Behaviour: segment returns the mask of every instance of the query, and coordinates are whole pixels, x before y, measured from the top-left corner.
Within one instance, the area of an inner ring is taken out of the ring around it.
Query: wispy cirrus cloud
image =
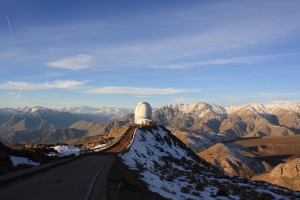
[[[129,87],[120,87],[108,86],[106,87],[101,87],[88,90],[87,93],[102,94],[126,94],[145,95],[150,95],[148,94],[155,95],[166,95],[184,93],[191,92],[192,90],[179,89],[173,88],[149,88]]]
[[[134,97],[139,98],[154,98],[157,96],[151,95],[137,95]]]
[[[85,69],[90,67],[90,65],[89,65],[92,58],[92,56],[88,55],[76,55],[78,56],[69,57],[59,60],[47,63],[47,65],[51,66],[52,67],[65,69],[70,70],[80,70]]]
[[[298,100],[300,97],[300,93],[298,92],[263,92],[265,93],[261,93],[255,94],[259,97],[267,99],[273,99],[277,101],[283,101],[287,100],[294,99]]]
[[[87,81],[81,81],[61,80],[56,80],[58,81],[39,83],[33,83],[21,81],[7,81],[6,83],[0,84],[0,89],[13,90],[17,90],[15,89],[22,90],[40,90],[59,89],[69,89],[76,88],[76,87],[84,85]]]
[[[242,57],[238,57],[223,59],[216,59],[200,61],[192,62],[180,63],[165,65],[157,65],[151,66],[154,68],[161,68],[180,69],[192,68],[194,67],[208,65],[220,65],[231,64],[250,63],[257,62],[274,59],[286,56],[296,56],[300,55],[300,52],[293,52],[291,53],[278,54],[266,55],[248,56]]]

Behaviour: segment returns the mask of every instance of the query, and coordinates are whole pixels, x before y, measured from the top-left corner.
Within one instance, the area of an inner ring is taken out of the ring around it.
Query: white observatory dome
[[[140,104],[139,102],[135,109],[135,123],[138,124],[147,124],[152,122],[151,117],[152,113],[152,109],[149,103],[145,102],[141,102]]]

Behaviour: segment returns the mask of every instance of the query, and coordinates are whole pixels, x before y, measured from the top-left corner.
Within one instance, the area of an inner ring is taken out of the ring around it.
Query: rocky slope
[[[256,158],[256,155],[247,149],[240,145],[231,144],[227,144],[217,143],[217,144],[197,154],[208,162],[222,170],[230,174],[238,176],[249,179],[255,175],[264,173],[272,168],[265,162],[263,162]]]
[[[96,108],[84,107],[55,109],[51,109],[37,106],[31,108],[27,107],[23,108],[0,108],[0,134],[12,131],[37,130],[35,129],[61,128],[67,128],[73,124],[77,122],[82,120],[94,122],[100,122],[107,121],[113,118],[122,116],[127,114],[131,111],[129,109],[107,108]]]
[[[13,131],[9,131],[4,133],[0,135],[0,140],[5,143],[41,143],[45,144],[67,142],[73,139],[73,141],[86,141],[86,142],[94,140],[97,141],[103,136],[107,134],[112,129],[121,127],[127,124],[132,122],[133,115],[126,116],[104,122],[95,123],[82,120],[77,122],[73,124],[68,128],[59,128],[37,129],[31,130]],[[81,140],[79,138],[87,138]]]
[[[193,130],[193,131],[173,130],[172,133],[175,136],[179,139],[187,146],[197,154],[198,153],[220,142],[222,142],[232,139],[227,137],[226,137],[222,134],[213,133],[209,132],[210,133],[199,131]]]
[[[273,184],[288,188],[292,190],[299,191],[300,191],[300,158],[296,158],[285,163],[280,164],[275,167],[271,172],[254,177],[253,180],[259,180],[266,181]]]
[[[249,150],[249,149],[240,145],[230,144],[231,138],[226,137],[222,134],[211,133],[207,133],[199,131],[183,131],[175,130],[171,133],[178,138],[195,153],[202,158],[216,167],[225,172],[233,175],[240,176],[244,178],[250,178],[256,175],[268,172],[273,168],[271,164],[262,160],[258,158],[262,152],[254,149]]]
[[[5,142],[6,143],[24,143],[22,144],[29,143],[47,144],[54,143],[60,143],[72,138],[78,138],[82,137],[86,135],[87,131],[83,130],[71,129],[37,129],[39,130],[25,131],[16,131],[7,133],[0,136],[1,141]]]
[[[120,156],[125,164],[131,169],[136,171],[140,180],[146,183],[151,191],[158,193],[162,196],[169,199],[234,199],[275,199],[300,198],[300,193],[290,191],[267,183],[250,181],[229,175],[219,170],[196,155],[190,150],[178,139],[171,134],[168,130],[163,127],[154,127],[144,127],[137,129],[135,138],[129,150]]]
[[[77,115],[72,114],[68,112],[59,112],[54,110],[41,107],[33,107],[35,108],[12,109],[6,109],[4,108],[0,109],[0,134],[2,134],[11,131],[17,131],[34,130],[38,129],[59,128],[66,128],[80,119]]]
[[[105,135],[110,129],[114,128],[118,128],[123,126],[132,122],[133,118],[133,117],[132,113],[131,116],[129,113],[129,115],[111,120],[103,122],[95,123],[82,120],[75,123],[70,126],[69,128],[73,128],[79,130],[86,130],[87,132],[86,136]]]

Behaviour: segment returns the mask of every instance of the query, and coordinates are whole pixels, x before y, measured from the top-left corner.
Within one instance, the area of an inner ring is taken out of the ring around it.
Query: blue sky
[[[52,107],[87,105],[99,107],[104,106],[132,107],[141,101],[148,101],[152,106],[157,107],[173,103],[191,103],[203,101],[224,106],[239,105],[252,102],[263,103],[293,101],[299,101],[300,97],[299,81],[300,69],[300,1],[296,0],[282,1],[278,0],[214,1],[181,1],[173,0],[155,1],[110,0],[104,1],[62,0],[1,0],[0,5],[0,91],[1,107],[30,106],[38,105]]]

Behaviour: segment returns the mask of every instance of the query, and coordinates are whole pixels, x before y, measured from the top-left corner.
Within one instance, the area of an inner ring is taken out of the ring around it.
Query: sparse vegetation
[[[183,186],[183,188],[182,186],[180,191],[183,193],[190,193],[191,191],[191,187],[187,186]]]
[[[216,193],[217,196],[228,196],[227,189],[228,188],[222,187],[221,188],[220,187]]]
[[[202,184],[199,182],[198,181],[195,185],[195,189],[198,191],[200,191],[204,190],[204,188],[203,184]]]

